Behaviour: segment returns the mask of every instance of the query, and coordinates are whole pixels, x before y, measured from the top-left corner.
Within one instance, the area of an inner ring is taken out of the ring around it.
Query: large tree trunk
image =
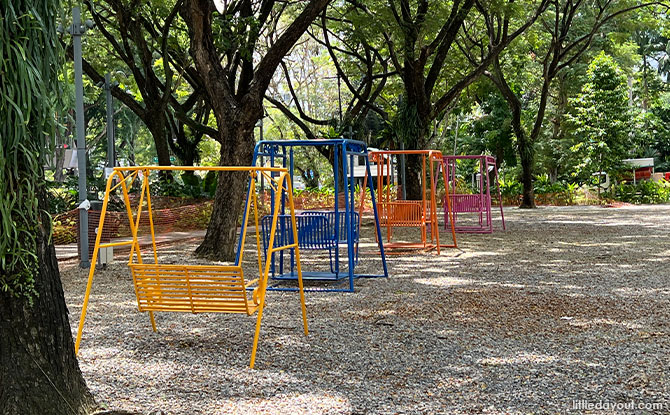
[[[405,175],[405,183],[406,187],[405,192],[407,200],[422,200],[423,196],[422,173],[423,169],[422,162],[422,157],[415,155],[407,155],[405,159],[406,170]],[[398,177],[399,183],[401,183],[401,173]],[[398,168],[400,172],[401,167],[398,159]]]
[[[498,57],[496,57],[492,66],[494,71],[491,78],[498,88],[508,103],[512,114],[511,124],[517,139],[517,146],[520,158],[522,170],[521,179],[523,190],[522,202],[519,208],[535,208],[533,181],[533,172],[535,164],[535,153],[534,144],[537,134],[539,134],[539,125],[535,127],[529,136],[526,132],[522,124],[521,117],[521,102],[509,86],[503,75]],[[546,105],[546,99],[541,104],[541,113],[537,117],[543,117],[544,109]],[[547,83],[543,87],[548,88]]]
[[[405,174],[406,188],[405,192],[407,200],[422,200],[423,196],[422,184],[423,176],[423,161],[421,156],[417,155],[407,155],[405,158],[406,170]],[[428,144],[429,131],[430,119],[427,112],[421,113],[418,114],[419,120],[419,125],[414,137],[410,137],[406,150],[423,150],[427,148]],[[426,168],[429,168],[427,163]]]
[[[517,144],[522,170],[521,177],[521,181],[523,188],[522,202],[519,208],[535,208],[533,177],[535,162],[535,155],[534,140],[527,135],[521,123],[521,109],[520,105],[510,105],[513,114],[512,121],[512,126],[517,138]]]
[[[168,143],[167,124],[163,112],[156,114],[153,116],[149,116],[145,122],[154,140],[158,162],[158,165],[165,166],[171,166],[170,155],[170,151]]]
[[[564,137],[564,123],[569,100],[565,73],[560,73],[556,78],[556,85],[557,93],[555,99],[555,112],[554,116],[551,120],[552,124],[552,133],[550,143],[550,148],[552,159],[550,166],[549,164],[551,183],[557,182],[559,172],[562,170],[559,164],[562,152],[561,141]]]
[[[222,64],[222,56],[227,54],[216,46],[212,29],[214,5],[210,0],[190,0],[184,2],[180,11],[188,27],[190,42],[190,54],[202,79],[219,131],[218,140],[221,144],[221,165],[246,166],[251,164],[254,145],[253,130],[256,123],[263,115],[263,99],[277,66],[314,20],[325,8],[330,0],[314,0],[307,3],[302,11],[297,15],[256,64],[245,51],[249,48],[253,50],[264,25],[271,24],[271,13],[276,1],[263,1],[259,13],[254,14],[250,2],[246,2],[235,12],[241,18],[258,18],[259,27],[244,33],[244,41],[240,51],[231,54],[226,69]],[[221,260],[233,260],[238,220],[246,188],[244,184],[248,175],[243,174],[221,174],[218,180],[214,209],[205,239],[197,250],[198,255]]]
[[[197,255],[206,258],[219,261],[230,261],[234,259],[237,240],[237,233],[242,206],[247,190],[247,181],[249,174],[245,172],[221,172],[218,176],[218,181],[215,196],[213,210],[205,238],[201,244],[196,250]],[[221,129],[222,135],[221,142],[230,144],[221,146],[220,157],[220,166],[248,166],[252,163],[254,144],[253,125],[249,128],[237,128],[232,132],[227,132]],[[233,136],[225,136],[226,132]]]
[[[0,362],[0,414],[24,414],[77,415],[90,413],[95,406],[95,402],[86,385],[76,360],[70,325],[53,244],[48,241],[48,230],[43,227],[37,240],[36,252],[39,268],[34,274],[36,294],[31,305],[24,297],[16,297],[0,291]],[[42,226],[50,226],[50,220],[47,215],[43,215]],[[45,207],[45,200],[43,194],[39,202]]]

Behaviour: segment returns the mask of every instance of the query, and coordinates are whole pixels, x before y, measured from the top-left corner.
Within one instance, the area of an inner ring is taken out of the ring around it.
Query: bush
[[[522,194],[523,188],[522,183],[514,179],[508,179],[506,180],[500,179],[500,186],[501,192],[504,197],[510,197],[515,198],[521,194]]]
[[[203,191],[211,198],[213,198],[215,194],[217,183],[217,175],[216,171],[211,170],[207,172],[202,184],[203,186]]]
[[[537,177],[534,183],[534,191],[536,194],[557,193],[567,193],[568,191],[569,184],[564,182],[559,181],[552,183],[550,179],[548,174],[545,173]]]
[[[74,181],[70,178],[64,183],[54,182],[47,182],[48,202],[48,210],[51,215],[56,215],[76,208],[78,204],[78,194],[76,178],[75,176]]]
[[[68,244],[77,242],[77,223],[75,220],[68,218],[61,219],[55,219],[53,223],[52,236],[53,243],[58,245],[63,244]]]
[[[657,181],[645,180],[636,184],[628,183],[620,183],[612,186],[610,190],[607,192],[606,196],[615,200],[628,203],[639,204],[651,204],[666,203],[670,201],[670,183],[664,180]]]
[[[577,203],[576,196],[580,186],[576,183],[571,183],[560,181],[552,183],[547,174],[543,174],[536,177],[534,184],[534,192],[536,196],[536,203],[544,205],[571,205]],[[523,191],[522,183],[514,179],[508,179],[506,180],[500,179],[500,186],[504,204],[508,204],[515,205],[520,203],[521,195]]]

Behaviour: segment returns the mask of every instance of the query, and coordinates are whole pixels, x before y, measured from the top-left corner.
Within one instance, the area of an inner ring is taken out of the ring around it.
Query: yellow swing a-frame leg
[[[250,360],[250,369],[254,368],[262,318],[265,302],[265,298],[270,268],[270,259],[273,251],[282,193],[284,186],[288,194],[290,212],[291,216],[294,244],[287,246],[295,248],[296,260],[296,267],[297,271],[303,322],[305,335],[308,335],[308,327],[303,283],[300,260],[296,222],[291,183],[287,173],[282,173],[278,180],[278,190],[276,194],[275,207],[273,213],[273,217],[268,245],[268,254],[266,258],[263,274],[260,279],[259,299],[260,299],[251,357]]]
[[[157,263],[157,255],[155,243],[155,237],[151,212],[151,204],[148,184],[149,180],[149,170],[146,169],[142,171],[143,178],[136,218],[134,225],[131,223],[131,229],[133,240],[133,246],[132,246],[129,258],[129,265],[132,261],[134,252],[137,256],[139,264],[143,263],[140,246],[137,235],[140,223],[145,193],[147,198],[149,219],[154,252],[155,263]],[[124,196],[130,220],[132,222],[132,212],[128,195],[128,188],[123,184]],[[157,332],[157,328],[153,311],[148,312],[153,332]],[[133,281],[137,299],[137,284]],[[133,273],[133,280],[135,277]]]
[[[308,328],[303,281],[301,268],[300,253],[298,245],[296,242],[295,252],[296,258],[296,265],[298,277],[299,290],[300,296],[303,325],[305,335],[308,335]],[[292,189],[292,184],[290,180],[290,176],[286,174],[287,191],[288,195],[290,209],[293,237],[294,241],[298,241],[297,225],[296,221]]]
[[[152,209],[150,192],[149,183],[149,170],[144,170],[144,180],[146,192],[147,202],[147,208],[149,220],[153,252],[155,264],[158,265],[157,249],[156,244],[155,232],[153,218],[152,213]],[[148,312],[153,332],[157,332],[157,329],[153,310]],[[138,227],[139,225],[139,212],[138,214]],[[138,246],[138,254],[139,252],[139,244]],[[141,209],[141,206],[138,208]],[[137,232],[137,226],[136,229]]]
[[[89,271],[86,289],[82,306],[75,344],[75,354],[78,354],[84,327],[87,310],[91,292],[95,266],[100,248],[114,246],[131,245],[131,259],[133,254],[133,250],[136,244],[136,232],[132,218],[132,212],[130,208],[130,203],[127,190],[126,181],[130,178],[132,182],[137,176],[137,172],[128,176],[123,176],[123,174],[116,171],[110,175],[107,181],[105,195],[99,221],[99,225],[90,266]],[[110,195],[112,191],[120,186],[123,188],[124,197],[129,217],[129,225],[133,234],[133,241],[113,243],[101,245],[100,243]],[[115,177],[119,177],[119,183],[112,187],[112,184]]]

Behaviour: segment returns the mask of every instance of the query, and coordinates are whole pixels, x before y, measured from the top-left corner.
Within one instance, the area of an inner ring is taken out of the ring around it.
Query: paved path
[[[156,239],[157,245],[164,245],[194,239],[203,239],[207,230],[193,230],[195,231],[181,232],[174,232],[156,235]],[[56,254],[58,261],[64,261],[78,258],[78,252],[77,243],[62,245],[56,245]],[[138,238],[142,248],[151,246],[151,235],[145,235]],[[130,238],[115,238],[110,242],[115,242],[130,241]],[[128,248],[120,247],[115,247],[115,251],[120,252]]]

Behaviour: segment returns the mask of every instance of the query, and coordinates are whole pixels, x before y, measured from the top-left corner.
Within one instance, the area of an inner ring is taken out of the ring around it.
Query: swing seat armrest
[[[255,278],[255,279],[245,282],[245,288],[248,288],[253,285],[259,282],[259,278]]]

